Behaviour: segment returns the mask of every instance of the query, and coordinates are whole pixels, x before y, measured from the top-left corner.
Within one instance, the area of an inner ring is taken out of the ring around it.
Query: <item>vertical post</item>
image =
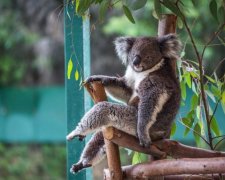
[[[114,135],[114,128],[112,127],[107,127],[102,130],[106,147],[107,162],[108,162],[109,175],[107,176],[105,175],[104,179],[117,180],[122,180],[122,172],[120,160],[119,149],[118,145],[112,142],[105,137],[113,137]],[[97,103],[103,101],[107,101],[107,97],[103,86],[102,86],[101,82],[94,82],[91,84],[91,88],[89,85],[86,85],[86,87],[88,91],[91,95],[95,103]]]
[[[159,20],[158,27],[158,36],[162,36],[170,33],[176,33],[176,24],[177,16],[172,14],[165,14],[161,16],[163,17]],[[176,60],[172,59],[170,62],[171,67],[172,67],[175,74],[176,76]]]
[[[66,73],[65,82],[66,91],[67,123],[67,132],[71,132],[75,126],[80,120],[88,106],[90,106],[90,99],[87,98],[83,88],[80,91],[80,82],[82,81],[82,77],[85,78],[89,76],[90,68],[90,56],[89,20],[87,17],[83,21],[82,18],[75,15],[75,11],[74,4],[71,3],[67,4],[68,0],[64,0],[65,7],[64,12],[64,29],[65,49],[65,75]],[[70,168],[74,162],[77,162],[84,147],[84,142],[75,141],[67,142],[67,179],[70,180],[76,179],[82,180],[86,180],[86,175],[84,170],[74,176],[70,171]]]

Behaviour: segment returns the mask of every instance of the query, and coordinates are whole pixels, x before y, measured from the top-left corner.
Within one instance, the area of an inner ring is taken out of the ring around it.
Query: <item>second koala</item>
[[[178,59],[178,55],[181,48],[181,44],[176,35],[171,34],[160,37],[120,37],[115,40],[115,48],[119,57],[126,66],[127,67],[125,75],[122,77],[112,77],[100,75],[95,75],[88,78],[86,82],[101,81],[108,95],[119,101],[125,102],[126,105],[107,102],[101,102],[97,104],[85,114],[76,128],[67,137],[68,140],[73,139],[75,137],[83,137],[92,132],[98,131],[100,132],[95,133],[92,138],[85,147],[81,156],[80,161],[71,168],[71,172],[76,172],[84,168],[92,165],[99,161],[104,153],[104,140],[101,132],[99,130],[104,126],[113,126],[132,135],[138,136],[141,145],[148,147],[152,140],[164,139],[169,137],[170,128],[179,108],[180,100],[180,86],[177,78],[170,64],[170,61]]]

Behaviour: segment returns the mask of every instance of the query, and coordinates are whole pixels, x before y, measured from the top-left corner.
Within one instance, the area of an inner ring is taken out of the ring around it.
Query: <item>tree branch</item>
[[[122,168],[124,176],[124,177],[129,178],[147,178],[155,176],[177,175],[186,174],[210,174],[221,173],[225,173],[225,158],[200,158],[192,159],[186,158],[184,159],[169,159],[154,161],[150,163],[143,163],[131,166],[126,166]]]

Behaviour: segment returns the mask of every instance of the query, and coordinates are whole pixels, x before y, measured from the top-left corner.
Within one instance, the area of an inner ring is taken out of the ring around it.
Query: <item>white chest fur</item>
[[[126,78],[127,85],[133,89],[133,93],[130,99],[130,101],[137,96],[137,90],[140,84],[149,74],[150,73],[155,71],[161,68],[164,62],[164,59],[161,59],[161,61],[153,67],[152,68],[145,71],[139,72],[134,71],[131,66],[128,65],[125,75],[125,80]]]

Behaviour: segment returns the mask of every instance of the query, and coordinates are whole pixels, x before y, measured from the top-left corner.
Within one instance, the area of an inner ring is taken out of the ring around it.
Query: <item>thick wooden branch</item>
[[[197,158],[193,159],[189,158],[181,159],[166,159],[162,160],[154,161],[150,163],[145,163],[137,164],[132,166],[128,166],[121,168],[123,169],[124,177],[129,178],[146,178],[154,176],[178,175],[181,174],[210,174],[221,173],[225,173],[225,157],[221,157],[219,158]]]
[[[135,137],[117,129],[111,127],[110,130],[110,135],[106,132],[105,138],[117,144],[122,147],[128,148],[129,149],[147,154],[149,154],[157,157],[161,157],[170,156],[174,158],[200,158],[221,157],[225,157],[225,152],[223,152],[208,150],[200,148],[193,147],[185,145],[173,140],[166,139],[154,142],[153,143],[150,147],[151,148],[145,148],[139,145],[139,140]]]
[[[192,180],[201,180],[205,179],[222,180],[220,179],[225,178],[225,174],[198,174],[198,175],[196,174],[192,175],[194,174],[184,174],[180,175],[167,175],[163,176],[163,179],[162,176],[155,176],[151,178],[147,178],[150,179],[155,179],[172,180],[185,180],[183,179]],[[132,177],[127,174],[126,175],[124,171],[123,172],[123,178],[126,179],[131,179],[142,180],[146,180],[146,178],[136,177]],[[109,179],[109,173],[108,169],[104,169],[104,179]]]

